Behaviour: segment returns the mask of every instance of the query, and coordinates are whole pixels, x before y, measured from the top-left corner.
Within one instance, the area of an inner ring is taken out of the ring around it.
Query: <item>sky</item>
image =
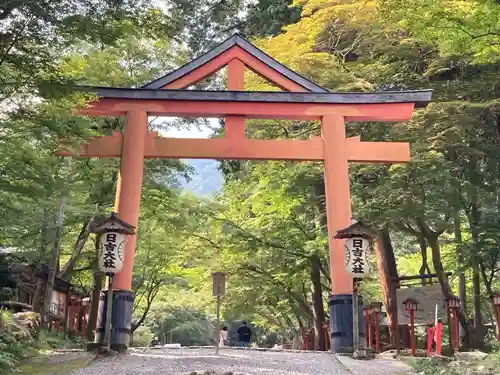
[[[219,190],[222,186],[223,181],[221,173],[217,168],[218,164],[217,161],[209,159],[195,160],[188,159],[183,161],[190,165],[195,169],[195,173],[192,177],[191,182],[183,181],[182,186],[186,189],[190,190],[199,195],[210,195],[215,191]],[[218,119],[210,119],[211,127],[200,127],[199,129],[194,126],[188,129],[181,129],[171,128],[165,131],[160,129],[159,133],[164,137],[177,138],[209,138],[212,133],[212,128],[218,126]],[[172,121],[174,118],[162,118],[163,121]]]

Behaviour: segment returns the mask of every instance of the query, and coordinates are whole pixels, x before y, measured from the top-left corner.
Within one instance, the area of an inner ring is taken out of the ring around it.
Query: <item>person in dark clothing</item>
[[[247,322],[243,321],[242,326],[238,328],[237,333],[239,337],[239,346],[244,347],[249,347],[250,342],[252,333],[251,329],[247,326]]]

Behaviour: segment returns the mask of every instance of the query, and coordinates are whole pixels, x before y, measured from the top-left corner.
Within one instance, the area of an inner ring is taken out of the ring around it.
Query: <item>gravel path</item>
[[[196,372],[202,374],[208,371],[213,371],[217,375],[221,375],[231,373],[235,375],[358,375],[358,368],[353,371],[349,369],[336,358],[329,353],[285,352],[238,350],[223,349],[217,357],[212,349],[146,349],[133,351],[127,354],[93,362],[89,367],[72,372],[72,375],[186,375]],[[404,374],[400,367],[398,372],[387,372],[387,365],[374,370],[373,361],[367,361],[361,366],[364,371],[359,374]]]

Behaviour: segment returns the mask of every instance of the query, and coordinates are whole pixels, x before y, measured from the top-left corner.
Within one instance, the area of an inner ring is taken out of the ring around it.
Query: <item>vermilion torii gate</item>
[[[344,242],[333,238],[337,231],[349,225],[351,219],[348,162],[365,163],[402,163],[411,160],[408,143],[362,142],[359,136],[346,139],[345,122],[362,121],[395,122],[409,120],[415,107],[426,106],[431,97],[431,90],[396,92],[348,93],[333,93],[313,83],[282,65],[241,37],[237,33],[213,49],[178,69],[140,88],[84,87],[80,89],[96,93],[99,99],[80,111],[88,116],[125,116],[124,133],[116,132],[109,136],[91,138],[81,146],[77,156],[68,150],[61,151],[58,155],[103,158],[121,157],[121,165],[114,209],[122,219],[136,227],[138,222],[144,158],[187,158],[323,161],[325,186],[332,286],[332,295],[344,295],[348,297],[352,294],[352,278],[344,268]],[[163,138],[155,132],[148,132],[148,116],[211,117],[225,117],[224,137],[216,139],[181,139]],[[245,138],[245,119],[320,120],[322,136],[304,140],[253,140]],[[125,291],[130,291],[136,238],[132,235],[127,241],[124,254],[124,270],[115,277],[114,286],[119,294]],[[216,72],[227,65],[227,91],[207,91],[185,90],[191,85]],[[279,92],[244,92],[244,70],[249,68],[283,90]],[[346,308],[346,328],[334,335],[349,336],[352,325],[352,309]],[[131,311],[126,310],[120,324],[124,333],[130,328]],[[334,311],[330,311],[331,318],[338,315]],[[128,345],[128,341],[114,343]],[[332,346],[333,351],[340,349]]]

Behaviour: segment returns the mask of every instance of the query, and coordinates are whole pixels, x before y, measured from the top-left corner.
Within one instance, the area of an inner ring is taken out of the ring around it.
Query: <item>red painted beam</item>
[[[211,139],[190,139],[157,137],[157,133],[150,133],[146,141],[145,158],[213,159],[276,160],[289,160],[320,161],[324,160],[324,142],[322,137],[314,137],[309,140],[253,140],[243,139],[239,141],[221,138]],[[352,162],[387,163],[409,162],[411,157],[408,143],[390,142],[361,142],[359,137],[346,138],[347,146],[348,160]],[[109,158],[120,157],[121,153],[122,133],[116,132],[111,136],[91,138],[89,142],[80,146],[77,156],[84,158],[88,157]],[[75,156],[73,150],[61,148],[57,155],[62,156]]]
[[[245,102],[227,101],[229,102],[190,100],[152,100],[146,99],[142,100],[128,99],[102,98],[98,101],[91,102],[89,107],[81,109],[80,113],[93,116],[124,116],[128,112],[133,110],[146,111],[151,116],[198,117],[211,117],[244,116],[248,118],[294,119],[305,120],[320,120],[324,115],[337,114],[345,117],[346,121],[372,121],[393,122],[410,120],[413,112],[414,103],[351,104],[293,103],[256,102]]]

